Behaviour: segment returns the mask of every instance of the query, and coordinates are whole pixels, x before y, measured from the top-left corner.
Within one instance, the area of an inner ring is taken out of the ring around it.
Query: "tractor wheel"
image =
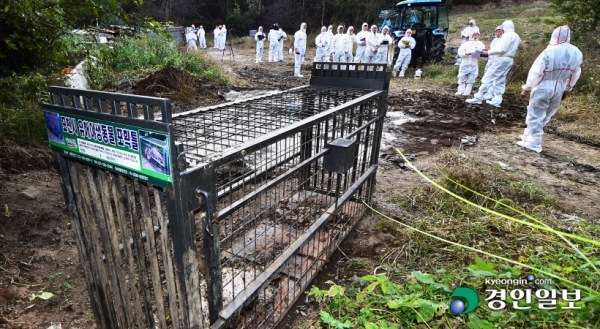
[[[433,62],[441,61],[443,57],[445,48],[445,41],[444,39],[440,37],[436,37],[433,41],[432,47],[430,52],[429,59],[432,63]]]

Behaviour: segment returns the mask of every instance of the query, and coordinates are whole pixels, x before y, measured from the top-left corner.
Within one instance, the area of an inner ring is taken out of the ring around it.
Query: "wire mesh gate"
[[[159,327],[164,328],[259,328],[274,327],[304,290],[324,263],[364,212],[363,200],[369,201],[373,192],[383,121],[387,107],[389,76],[384,65],[338,67],[327,63],[314,63],[310,85],[236,102],[171,115],[170,101],[165,99],[55,87],[50,88],[52,104],[43,104],[50,143],[54,151],[95,317],[103,328]]]

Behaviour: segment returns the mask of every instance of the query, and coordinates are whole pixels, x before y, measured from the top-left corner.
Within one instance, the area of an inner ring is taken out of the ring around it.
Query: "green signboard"
[[[173,181],[169,153],[168,133],[142,128],[52,111],[44,111],[49,141],[53,151],[139,180],[163,187],[168,183]]]

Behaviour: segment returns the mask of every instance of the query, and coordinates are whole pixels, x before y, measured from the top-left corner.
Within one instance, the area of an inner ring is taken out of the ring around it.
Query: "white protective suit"
[[[348,44],[350,41],[346,34],[344,34],[342,25],[340,25],[337,30],[337,34],[333,38],[331,44],[331,50],[333,54],[333,62],[346,62],[346,53],[348,48]]]
[[[279,41],[278,54],[277,61],[282,62],[283,60],[283,51],[284,43],[287,38],[287,34],[280,28],[279,30],[280,36]]]
[[[371,27],[371,31],[366,38],[367,48],[365,52],[365,56],[368,60],[365,62],[372,63],[376,63],[378,53],[379,43],[377,30],[377,26],[376,25],[372,25]]]
[[[315,42],[317,48],[315,57],[314,62],[329,62],[329,52],[330,46],[328,42],[327,27],[323,26],[320,34],[316,37]]]
[[[257,44],[256,49],[256,63],[258,63],[262,62],[262,59],[264,51],[264,42],[266,38],[266,36],[263,31],[263,27],[261,26],[260,26],[254,38],[255,38]]]
[[[374,61],[377,63],[386,64],[387,62],[388,49],[392,46],[393,48],[393,41],[392,37],[388,34],[389,28],[388,26],[383,26],[382,33],[378,35],[377,39],[380,46],[377,51],[377,59]]]
[[[416,42],[414,38],[412,38],[412,32],[409,28],[406,32],[405,36],[400,39],[398,43],[398,46],[400,50],[398,57],[393,69],[393,75],[396,76],[401,67],[400,77],[404,77],[405,71],[410,63],[411,59],[411,54],[416,45]]]
[[[226,34],[226,30],[224,26],[222,27],[217,29],[216,32],[216,37],[215,39],[216,45],[219,50],[223,50],[225,47]]]
[[[456,95],[466,96],[470,96],[473,84],[478,75],[478,65],[479,59],[471,54],[475,52],[484,50],[485,46],[479,39],[479,31],[475,29],[469,41],[461,45],[458,50],[458,54],[460,55],[462,60],[458,72],[458,90]]]
[[[219,29],[218,26],[216,26],[213,32],[213,44],[214,44],[213,48],[218,48],[218,33]]]
[[[191,28],[187,28],[186,35],[187,47],[187,51],[197,51],[198,49],[196,44],[197,38],[196,34],[192,30]]]
[[[470,36],[472,35],[473,29],[477,28],[478,32],[479,31],[478,27],[476,25],[476,21],[473,19],[469,21],[469,27],[468,25],[461,33],[461,45],[468,41],[469,41]],[[453,65],[457,66],[460,65],[462,59],[461,58],[459,54],[457,54],[456,56],[457,62]],[[471,27],[470,25],[471,23],[472,25]]]
[[[329,57],[333,57],[333,50],[331,47],[332,42],[334,35],[333,30],[333,26],[331,25],[329,25],[327,33],[328,37],[328,42],[330,46],[329,49],[328,55]]]
[[[302,23],[299,30],[294,35],[294,41],[295,63],[295,67],[294,65],[295,70],[294,75],[298,77],[304,77],[300,73],[302,63],[306,54],[307,35],[306,33],[307,23]]]
[[[365,63],[369,62],[367,55],[366,57],[367,51],[367,45],[366,40],[369,34],[368,27],[368,23],[362,23],[362,30],[357,34],[355,38],[357,45],[356,56],[355,54],[354,62],[359,63]]]
[[[493,87],[494,97],[489,101],[485,101],[489,104],[499,108],[502,101],[502,96],[505,90],[506,82],[506,77],[514,62],[514,57],[521,40],[517,33],[514,32],[514,23],[509,20],[502,23],[504,33],[499,42],[487,52],[489,56],[495,56],[492,62],[482,78],[480,87],[478,91],[472,99],[467,99],[466,102],[472,104],[481,104],[484,97],[487,93],[489,89]]]
[[[490,87],[484,97],[485,100],[490,100],[493,98],[495,83],[493,83],[492,87]],[[492,62],[495,56],[491,55],[493,56],[488,56],[486,65],[484,70],[484,74],[485,74],[491,65]],[[492,41],[489,48],[494,48],[500,40],[501,36],[499,37],[495,37]],[[501,30],[503,26],[499,25],[501,26],[496,27],[495,31]]]
[[[269,44],[269,48],[268,61],[271,62],[277,61],[278,55],[279,41],[280,33],[278,29],[270,29],[268,36]]]
[[[346,60],[346,62],[353,62],[353,53],[354,45],[357,41],[356,35],[354,33],[354,26],[349,26],[346,35],[347,39]]]
[[[205,35],[206,33],[202,25],[200,27],[197,33],[198,38],[199,42],[199,47],[203,49],[206,48],[207,48],[206,43],[206,39]]]
[[[583,58],[581,51],[570,43],[570,30],[568,26],[561,26],[554,30],[549,45],[535,60],[529,72],[526,84],[521,87],[525,91],[531,91],[526,120],[527,127],[521,137],[522,141],[516,144],[539,153],[542,149],[543,128],[557,111],[559,109],[563,93],[571,91],[580,77]]]

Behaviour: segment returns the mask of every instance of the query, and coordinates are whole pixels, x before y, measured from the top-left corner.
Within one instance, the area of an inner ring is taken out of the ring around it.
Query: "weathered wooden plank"
[[[71,178],[70,166],[73,161],[59,155],[55,155],[58,170],[66,202],[77,247],[85,277],[86,285],[90,299],[92,309],[96,320],[100,322],[102,327],[106,327],[103,314],[100,310],[101,305],[99,295],[95,285],[95,277],[91,265],[90,254],[85,246],[86,242],[85,236],[81,226],[80,212],[77,206],[76,196],[78,195],[77,191]]]
[[[149,194],[147,185],[140,182],[138,183],[141,213],[146,235],[146,242],[148,258],[154,291],[155,302],[157,308],[158,318],[161,328],[167,328],[164,307],[163,293],[160,276],[157,253],[157,248],[155,240],[153,220],[151,214]]]
[[[114,263],[113,267],[116,277],[116,283],[121,295],[123,311],[128,322],[124,324],[124,328],[131,328],[135,326],[136,318],[134,313],[131,308],[130,303],[132,299],[126,280],[128,274],[125,268],[124,268],[119,246],[118,233],[115,224],[115,218],[111,202],[110,193],[108,185],[108,178],[103,169],[96,169],[96,174],[100,197],[104,212],[105,225],[106,235],[106,242],[109,246],[110,257]]]
[[[124,311],[123,299],[121,294],[121,290],[119,284],[119,277],[117,273],[115,258],[113,254],[109,233],[106,224],[106,218],[110,212],[110,208],[106,210],[98,189],[96,171],[101,171],[93,167],[86,166],[86,174],[89,185],[89,192],[91,204],[91,209],[93,212],[93,221],[88,223],[93,234],[97,236],[100,243],[104,252],[103,254],[104,258],[103,264],[106,268],[107,280],[107,284],[110,288],[112,296],[112,302],[116,317],[119,323],[118,327],[123,328],[127,327],[126,317]]]
[[[124,255],[128,262],[127,271],[128,269],[129,283],[133,297],[134,309],[138,326],[142,326],[145,324],[148,326],[150,319],[144,319],[143,316],[142,304],[140,297],[139,290],[136,288],[137,276],[133,253],[130,242],[131,233],[130,232],[127,225],[127,220],[125,212],[125,207],[122,200],[125,198],[122,192],[122,185],[120,182],[120,178],[117,174],[109,173],[112,183],[112,192],[113,200],[115,205],[118,228],[120,231]]]
[[[74,183],[74,192],[77,196],[77,205],[81,215],[82,223],[81,227],[84,234],[85,247],[88,251],[90,255],[90,262],[92,269],[94,284],[98,292],[100,304],[100,309],[103,314],[103,324],[104,328],[115,328],[117,325],[113,310],[109,301],[108,291],[107,278],[105,268],[102,262],[102,256],[100,251],[96,249],[97,236],[93,235],[90,229],[94,222],[90,204],[90,198],[88,192],[87,181],[84,172],[83,165],[74,161],[70,167],[71,177]]]
[[[127,204],[129,224],[131,229],[131,234],[133,245],[133,250],[135,254],[135,259],[138,271],[139,285],[141,291],[142,303],[144,306],[144,311],[149,322],[150,327],[154,327],[150,303],[148,269],[146,262],[144,250],[144,243],[142,237],[142,232],[140,226],[136,202],[134,182],[134,179],[123,177]]]

